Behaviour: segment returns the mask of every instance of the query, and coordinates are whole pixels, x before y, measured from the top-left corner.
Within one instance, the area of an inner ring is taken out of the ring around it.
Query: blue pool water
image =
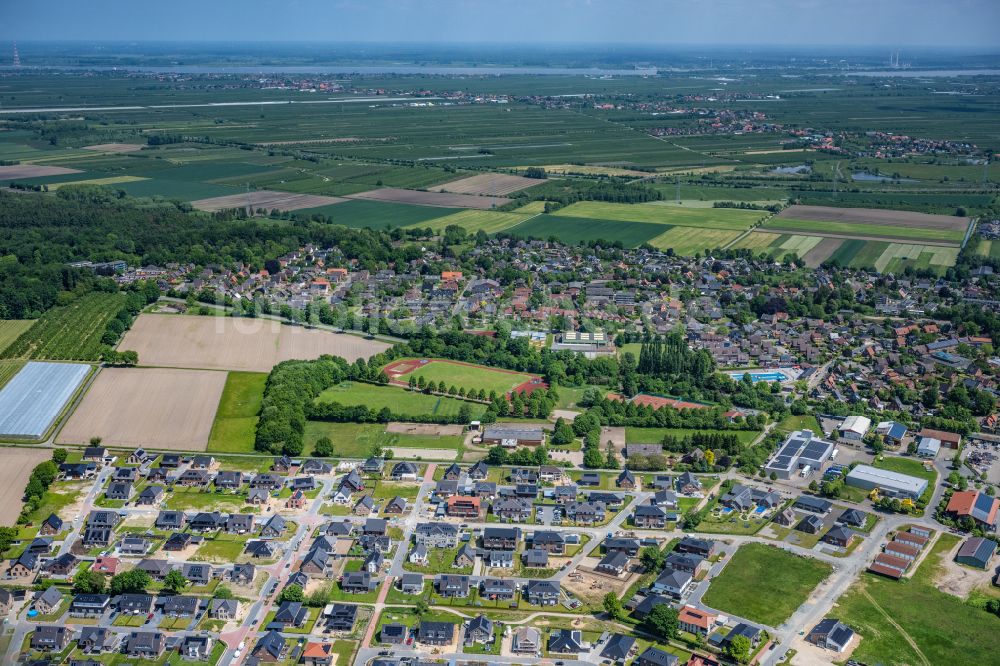
[[[754,512],[754,513],[758,514],[762,514],[766,511],[766,507],[757,507]]]
[[[760,381],[785,381],[789,378],[784,373],[776,371],[769,371],[767,372],[748,372],[750,373],[739,372],[729,373],[730,377],[735,381],[740,381],[745,374],[749,374],[752,382],[756,383]]]

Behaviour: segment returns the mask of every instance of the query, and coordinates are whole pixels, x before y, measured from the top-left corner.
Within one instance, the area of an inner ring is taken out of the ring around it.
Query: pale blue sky
[[[885,46],[955,46],[989,50],[1000,48],[1000,0],[168,0],[50,0],[20,3],[4,12],[0,28],[0,40],[144,40],[244,41],[248,40],[362,42],[620,43],[672,45],[719,44]]]

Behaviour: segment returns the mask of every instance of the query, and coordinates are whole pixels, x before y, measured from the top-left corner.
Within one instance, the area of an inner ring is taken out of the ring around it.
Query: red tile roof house
[[[679,610],[678,616],[679,628],[683,631],[706,636],[711,632],[717,621],[717,615],[703,611],[691,606],[685,606]]]
[[[955,492],[950,498],[945,512],[958,518],[970,517],[982,526],[993,527],[997,526],[998,513],[1000,509],[1000,499],[988,496],[984,493],[973,490]]]
[[[98,557],[92,567],[92,571],[105,574],[116,575],[120,561],[118,558],[110,557]]]

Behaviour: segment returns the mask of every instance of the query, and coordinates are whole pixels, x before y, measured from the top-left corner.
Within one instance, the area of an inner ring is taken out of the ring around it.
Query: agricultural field
[[[26,164],[19,164],[17,165],[10,165],[0,166],[0,180],[7,181],[14,180],[80,173],[80,170],[56,166],[49,166]]]
[[[507,230],[520,224],[532,216],[515,212],[502,212],[478,210],[464,210],[459,212],[436,218],[424,223],[415,223],[409,227],[422,229],[429,228],[442,233],[447,226],[456,225],[463,228],[471,235],[481,231],[492,234]]]
[[[454,361],[435,359],[400,359],[389,364],[384,369],[394,383],[406,384],[411,376],[417,378],[423,377],[426,381],[437,383],[443,381],[447,387],[454,386],[467,389],[483,390],[487,393],[494,392],[501,394],[540,379],[529,374]]]
[[[739,231],[744,231],[765,218],[769,214],[764,211],[745,210],[725,208],[685,208],[681,206],[658,203],[624,204],[584,201],[567,206],[557,211],[552,215],[629,222],[638,222],[676,226],[687,226],[705,229]]]
[[[451,208],[489,209],[510,203],[510,199],[502,197],[486,196],[479,196],[437,191],[408,190],[396,188],[383,188],[351,195],[350,198],[416,205]]]
[[[222,372],[163,368],[105,368],[100,372],[81,402],[57,436],[57,442],[65,444],[84,444],[94,437],[101,437],[104,444],[110,446],[205,451],[213,422],[226,382],[226,374]]]
[[[362,357],[366,358],[389,347],[386,343],[351,335],[285,325],[272,320],[170,315],[141,314],[121,342],[118,348],[137,351],[141,365],[166,367],[267,372],[279,362],[292,359],[313,359],[325,354],[341,356],[351,362]]]
[[[311,208],[322,207],[344,202],[344,199],[334,197],[300,194],[292,194],[274,191],[259,190],[245,193],[234,194],[193,201],[191,205],[200,210],[211,212],[228,209],[250,207],[255,210],[259,208],[269,211],[276,209],[283,212]]]
[[[807,599],[813,590],[832,570],[829,564],[813,559],[796,555],[773,546],[756,543],[747,543],[740,547],[720,574],[712,580],[702,600],[709,607],[773,627],[779,626]]]
[[[548,214],[540,214],[516,226],[506,229],[506,233],[521,237],[530,238],[547,239],[553,237],[566,244],[590,243],[596,241],[603,241],[609,244],[617,241],[626,247],[635,247],[651,240],[669,229],[666,225],[638,222],[616,221],[579,217],[559,216]]]
[[[904,666],[912,664],[952,663],[956,654],[962,654],[962,663],[991,663],[1000,649],[1000,618],[973,606],[960,598],[941,591],[934,584],[943,572],[942,560],[956,541],[949,535],[942,535],[909,581],[895,581],[864,572],[838,601],[835,610],[837,616],[849,618],[850,624],[864,638],[851,657],[864,663]]]
[[[267,378],[267,373],[229,372],[227,376],[207,445],[207,450],[211,452],[244,452],[253,449],[257,424]]]
[[[473,418],[478,418],[486,408],[483,404],[442,396],[431,395],[394,386],[382,386],[348,381],[325,390],[315,399],[315,403],[328,403],[335,402],[347,406],[364,405],[375,411],[387,407],[397,414],[408,416],[428,415],[455,416],[464,404],[472,410]]]
[[[740,236],[744,232],[709,229],[700,229],[692,227],[679,227],[674,227],[655,237],[649,241],[650,245],[662,250],[673,249],[676,254],[686,256],[708,250],[724,247]]]
[[[497,196],[502,197],[515,192],[540,184],[541,180],[506,174],[486,173],[467,177],[430,188],[431,191],[461,194]]]
[[[793,231],[816,234],[863,238],[899,238],[905,241],[921,240],[945,243],[961,243],[968,225],[968,218],[878,209],[859,209],[796,205],[785,209],[766,224],[766,229]]]
[[[0,320],[0,353],[7,349],[17,338],[28,330],[34,322],[34,320]]]
[[[48,184],[49,191],[58,191],[61,187],[79,185],[96,185],[100,186],[113,185],[142,181],[147,179],[137,176],[110,176],[108,177],[69,181]]]
[[[3,451],[4,471],[0,476],[0,521],[0,525],[7,526],[14,526],[21,510],[24,491],[32,471],[37,465],[51,458],[51,451],[44,449],[16,448],[8,448]]]
[[[422,206],[416,206],[359,199],[354,199],[332,206],[299,211],[300,215],[316,213],[327,216],[332,223],[354,228],[364,228],[387,229],[399,227],[426,227],[424,223],[449,215],[454,210]]]
[[[40,439],[49,429],[91,371],[91,366],[73,363],[50,363],[33,361],[26,364],[0,391],[0,437]]]
[[[0,354],[1,359],[37,359],[93,361],[99,358],[103,346],[100,341],[108,321],[118,314],[126,297],[119,293],[112,294],[92,292],[79,298],[68,305],[56,307],[47,311]]]

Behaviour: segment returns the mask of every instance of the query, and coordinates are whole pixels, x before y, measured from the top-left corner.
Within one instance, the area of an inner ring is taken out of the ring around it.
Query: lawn
[[[231,538],[224,538],[220,535],[214,539],[206,540],[198,549],[196,554],[193,559],[201,561],[222,562],[233,562],[242,554],[246,544],[246,538],[241,538],[237,539]]]
[[[625,430],[626,442],[631,443],[661,443],[664,437],[669,436],[680,438],[699,432],[706,433],[730,433],[736,435],[740,442],[745,445],[750,444],[759,435],[760,431],[729,430],[723,431],[701,430],[674,428],[644,428],[627,426]]]
[[[967,604],[961,599],[938,590],[932,583],[941,565],[941,558],[957,543],[958,537],[943,534],[910,581],[894,581],[865,572],[838,601],[834,616],[842,618],[864,638],[852,656],[863,663],[902,666],[917,664],[979,664],[996,663],[996,656],[1000,651],[1000,618]],[[917,653],[901,632],[905,632],[923,656]]]
[[[347,381],[324,390],[316,399],[317,404],[334,402],[347,406],[364,405],[375,411],[388,407],[395,414],[405,416],[431,415],[450,416],[457,415],[462,406],[466,405],[471,409],[473,418],[478,418],[485,410],[484,404],[449,397],[433,395],[394,386],[377,385]]]
[[[713,579],[703,599],[704,603],[712,608],[774,627],[779,626],[806,600],[812,591],[831,571],[831,566],[821,561],[792,554],[777,547],[754,543],[741,546],[720,575]]]
[[[245,496],[218,492],[203,492],[198,489],[182,489],[178,487],[168,494],[163,504],[164,508],[176,510],[217,510],[225,512],[230,511],[239,511],[246,505]]]
[[[813,415],[790,415],[781,420],[776,426],[776,430],[791,432],[801,430],[810,430],[816,434],[822,435],[822,430],[817,418]]]
[[[533,379],[532,375],[492,368],[484,366],[436,359],[401,359],[395,363],[405,360],[418,361],[420,366],[397,377],[405,382],[412,376],[417,378],[422,377],[427,381],[437,383],[442,382],[449,387],[453,385],[458,388],[483,390],[487,393],[494,392],[498,394],[505,393],[522,384]]]
[[[454,567],[453,564],[456,556],[463,546],[460,545],[453,548],[427,548],[428,562],[427,566],[420,566],[405,560],[403,566],[405,570],[414,572],[436,574],[446,573],[468,575],[472,573],[472,567]]]
[[[215,417],[207,447],[207,451],[246,453],[254,451],[255,432],[267,377],[267,373],[230,372],[227,376],[226,382]]]

